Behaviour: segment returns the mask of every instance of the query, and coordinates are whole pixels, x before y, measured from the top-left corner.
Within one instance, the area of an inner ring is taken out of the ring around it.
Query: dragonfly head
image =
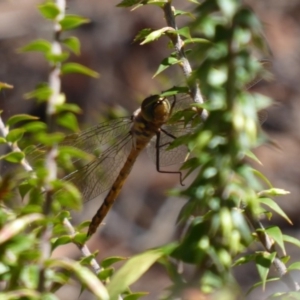
[[[161,97],[158,95],[152,95],[154,96],[150,96],[143,100],[141,107],[141,110],[143,118],[147,121],[155,123],[164,123],[168,121],[171,111],[171,106],[167,98],[165,97]]]

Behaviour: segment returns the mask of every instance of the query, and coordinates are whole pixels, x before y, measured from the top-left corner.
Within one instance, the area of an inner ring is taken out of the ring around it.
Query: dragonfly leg
[[[160,169],[160,149],[161,147],[167,145],[160,145],[160,132],[157,133],[156,144],[156,168],[159,173],[166,173],[175,174],[179,174],[180,179],[180,183],[183,187],[184,186],[182,176],[182,172],[178,171],[164,171]],[[174,139],[176,138],[176,137],[166,132],[165,130],[161,129],[163,132]]]
[[[170,114],[171,115],[173,111],[173,109],[176,103],[176,95],[173,95],[173,101],[171,105]]]

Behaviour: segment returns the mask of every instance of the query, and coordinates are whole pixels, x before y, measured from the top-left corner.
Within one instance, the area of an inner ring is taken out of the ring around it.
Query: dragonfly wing
[[[268,116],[268,112],[266,110],[262,110],[258,112],[258,118],[259,122],[261,125],[267,120]]]
[[[110,121],[101,123],[81,132],[68,135],[65,138],[58,146],[71,146],[79,149],[87,153],[97,155],[118,141],[120,137],[124,136],[129,132],[132,122],[131,118],[120,118]],[[25,158],[28,158],[30,162],[34,162],[41,158],[43,158],[46,152],[47,148],[38,146]],[[78,161],[78,159],[74,159],[73,162]]]
[[[114,120],[113,120],[96,125],[82,132],[73,134],[66,136],[65,140],[59,145],[64,146],[72,146],[76,148],[80,149],[90,154],[96,155],[102,152],[109,147],[118,142],[118,140],[129,132],[132,122],[130,118],[119,118]]]
[[[132,138],[129,132],[133,121],[129,118],[120,118],[99,124],[79,133],[68,135],[58,146],[71,146],[92,154],[88,162],[80,159],[74,159],[73,162],[80,167],[75,171],[64,177],[63,180],[67,180],[73,182],[82,193],[85,202],[95,197],[111,187],[121,168],[125,161],[132,146]],[[46,147],[39,147],[29,155],[29,160],[33,162],[45,156]]]
[[[79,169],[66,176],[63,180],[71,181],[81,192],[83,196],[84,202],[92,199],[110,188],[118,175],[128,156],[129,151],[132,147],[132,139],[131,134],[127,133],[128,134],[124,136],[93,160],[86,165]]]
[[[161,132],[160,137],[159,145],[159,149],[157,150],[156,143],[157,143],[156,136],[152,138],[147,148],[148,155],[155,163],[157,159],[157,151],[159,152],[159,166],[162,167],[169,166],[175,164],[181,163],[185,161],[188,154],[188,148],[184,145],[168,150],[169,145],[174,141],[174,138],[170,136],[163,132]],[[171,125],[164,126],[164,130],[169,134],[175,137],[179,137],[192,131],[190,128],[178,128],[178,124]]]

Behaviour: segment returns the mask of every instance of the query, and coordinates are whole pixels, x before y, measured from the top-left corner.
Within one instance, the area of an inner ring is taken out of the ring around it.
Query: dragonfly
[[[93,155],[93,159],[87,164],[66,176],[64,179],[72,182],[81,191],[84,201],[87,201],[94,198],[103,192],[109,189],[109,191],[100,207],[92,219],[88,229],[87,236],[94,234],[119,195],[124,183],[129,175],[134,164],[141,151],[148,146],[148,154],[153,158],[155,158],[157,171],[161,173],[170,173],[179,175],[180,181],[182,185],[182,173],[179,171],[165,171],[160,168],[185,161],[188,152],[186,146],[182,146],[166,151],[172,141],[177,137],[185,133],[190,131],[190,127],[185,126],[183,122],[175,124],[167,124],[171,117],[176,111],[189,108],[193,98],[188,94],[181,94],[167,97],[156,95],[150,96],[143,100],[140,108],[136,110],[130,118],[122,118],[99,124],[81,133],[67,136],[61,145],[69,145],[82,150]]]
[[[124,184],[139,154],[147,147],[149,156],[156,161],[156,170],[161,173],[171,173],[179,175],[180,182],[182,185],[182,173],[179,171],[165,171],[160,168],[182,162],[186,160],[188,152],[187,147],[183,145],[173,149],[168,149],[171,142],[178,137],[186,133],[191,132],[191,127],[184,125],[186,123],[178,121],[174,124],[169,123],[170,118],[179,110],[190,109],[193,102],[191,96],[187,93],[180,93],[169,97],[157,95],[149,96],[142,103],[140,108],[136,110],[130,118],[120,118],[107,122],[101,123],[89,129],[78,134],[74,134],[67,136],[61,144],[63,146],[72,146],[82,150],[92,155],[91,161],[76,170],[62,179],[72,182],[81,192],[84,202],[91,200],[107,190],[109,190],[102,204],[93,217],[88,229],[87,236],[93,235],[113,205],[119,195]],[[259,111],[258,117],[261,124],[266,120],[267,115],[266,111]],[[255,79],[246,86],[247,90],[262,79]],[[269,66],[269,61],[262,61],[261,64]]]

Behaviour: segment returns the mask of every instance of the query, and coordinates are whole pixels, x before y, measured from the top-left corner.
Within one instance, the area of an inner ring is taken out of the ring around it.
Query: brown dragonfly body
[[[143,149],[148,145],[152,138],[156,136],[158,141],[160,136],[161,126],[168,121],[175,103],[171,106],[167,98],[156,95],[146,98],[143,102],[140,109],[136,110],[131,119],[131,126],[128,133],[125,137],[120,136],[121,140],[126,140],[130,149],[125,162],[121,168],[100,208],[94,216],[91,222],[88,232],[88,236],[92,235],[97,229],[118,196],[137,158]],[[74,182],[87,200],[91,199],[106,189],[106,186],[100,190],[101,184],[101,176],[97,177],[95,174],[99,173],[99,169],[103,168],[103,162],[111,159],[112,163],[113,155],[117,155],[118,150],[124,147],[124,143],[119,144],[115,142],[113,146],[109,148],[84,167],[68,175],[66,179]],[[116,151],[107,154],[113,147]],[[111,171],[106,168],[105,172]],[[181,172],[172,172],[176,174]],[[76,146],[76,138],[75,140],[75,148]]]
[[[177,137],[191,131],[181,124],[169,125],[168,122],[173,110],[181,110],[189,107],[192,102],[190,95],[182,93],[183,97],[174,96],[172,106],[166,97],[161,97],[157,95],[146,98],[142,103],[141,108],[135,111],[131,119],[127,118],[122,118],[105,123],[100,124],[80,134],[67,137],[63,144],[73,146],[94,155],[92,161],[65,177],[65,179],[73,182],[81,192],[85,202],[94,198],[106,190],[110,190],[109,191],[103,203],[93,218],[88,230],[88,236],[92,235],[96,230],[107,214],[120,192],[137,158],[141,152],[147,145],[152,143],[150,150],[150,154],[156,161],[156,167],[159,172],[164,172],[158,168],[185,161],[187,150],[185,146],[183,146],[167,151],[168,145]],[[267,115],[265,111],[260,111],[258,115],[261,125],[265,120]],[[249,88],[257,83],[261,79],[256,79],[247,86]],[[177,173],[181,175],[181,172],[166,172],[169,173]],[[268,66],[269,62],[261,61]]]

